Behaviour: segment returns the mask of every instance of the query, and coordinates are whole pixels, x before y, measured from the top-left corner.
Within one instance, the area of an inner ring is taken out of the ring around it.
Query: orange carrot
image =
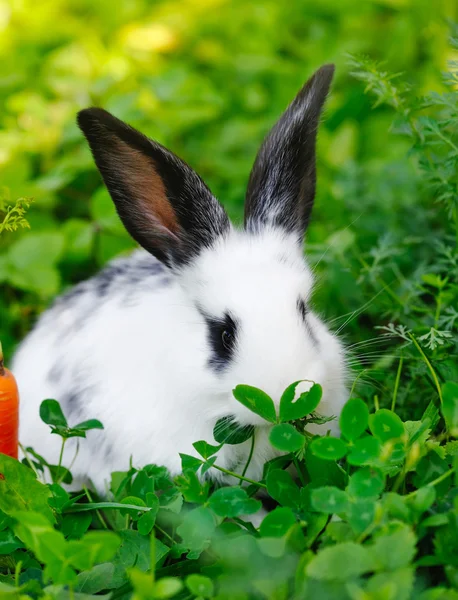
[[[12,373],[4,367],[4,361],[1,343],[0,344],[0,453],[5,454],[17,459],[18,457],[18,437],[19,415],[19,396],[16,381]]]

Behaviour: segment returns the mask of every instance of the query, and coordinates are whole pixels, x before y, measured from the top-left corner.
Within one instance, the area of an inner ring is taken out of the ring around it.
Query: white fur
[[[232,230],[213,247],[203,251],[192,264],[173,276],[169,286],[155,286],[154,281],[132,289],[131,302],[125,302],[125,286],[119,286],[105,298],[98,298],[87,281],[87,291],[74,303],[47,312],[17,352],[13,366],[19,385],[21,400],[20,442],[40,452],[51,462],[57,462],[60,441],[38,417],[40,402],[46,398],[60,399],[75,387],[81,392],[77,406],[63,406],[64,411],[73,410],[71,424],[90,418],[99,418],[106,430],[88,432],[88,440],[82,440],[73,471],[79,477],[91,479],[99,490],[103,490],[111,471],[128,469],[131,455],[135,466],[153,463],[166,466],[174,475],[182,468],[179,453],[195,454],[192,444],[199,439],[214,443],[212,432],[217,418],[233,414],[241,424],[258,424],[255,451],[247,475],[259,479],[265,461],[273,457],[274,452],[268,440],[269,427],[232,397],[232,388],[241,383],[257,386],[269,394],[277,405],[284,389],[295,380],[306,379],[320,383],[325,391],[318,412],[327,415],[338,415],[347,396],[344,384],[344,363],[341,345],[316,316],[309,313],[309,323],[318,344],[314,344],[298,312],[297,298],[310,298],[313,278],[295,238],[272,229],[256,234]],[[196,304],[211,315],[222,316],[228,309],[240,323],[236,353],[229,369],[217,374],[208,366],[209,354],[206,325]],[[242,470],[247,458],[250,442],[238,446],[223,446],[216,463],[228,469]],[[53,382],[48,373],[55,363],[63,367],[61,381]],[[70,463],[76,444],[72,439],[64,463]],[[336,430],[336,424],[314,427],[315,431]],[[144,259],[145,251],[135,251],[130,260]],[[78,323],[86,309],[90,313],[82,324]],[[77,328],[73,335],[62,335],[73,326]],[[212,468],[214,477],[222,475]]]

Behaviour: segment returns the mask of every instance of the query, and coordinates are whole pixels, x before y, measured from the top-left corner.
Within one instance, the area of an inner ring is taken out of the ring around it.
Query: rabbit
[[[278,408],[281,394],[289,384],[301,380],[297,393],[315,382],[322,384],[323,394],[318,413],[337,417],[347,397],[344,346],[309,307],[314,277],[303,256],[303,242],[311,214],[316,184],[315,145],[320,115],[333,77],[334,65],[324,65],[310,78],[267,136],[258,152],[248,183],[243,228],[232,225],[224,209],[199,176],[180,158],[99,107],[79,111],[77,121],[89,144],[93,157],[125,228],[141,248],[111,262],[101,272],[57,299],[18,348],[13,364],[21,395],[20,439],[56,463],[61,442],[39,418],[39,405],[44,398],[58,399],[71,424],[90,418],[101,419],[105,430],[90,431],[81,445],[72,470],[76,477],[92,482],[97,490],[107,491],[111,472],[151,463],[166,466],[172,476],[181,472],[180,453],[196,455],[192,444],[200,439],[215,444],[213,429],[218,419],[230,415],[238,424],[257,426],[254,452],[245,476],[259,480],[265,462],[277,455],[269,441],[269,424],[235,400],[231,391],[239,383],[258,387],[270,395]],[[224,445],[218,453],[217,464],[230,471],[242,473],[250,451],[250,440],[240,445]],[[337,421],[309,427],[314,432],[338,431]],[[225,474],[210,468],[214,481],[224,481]]]

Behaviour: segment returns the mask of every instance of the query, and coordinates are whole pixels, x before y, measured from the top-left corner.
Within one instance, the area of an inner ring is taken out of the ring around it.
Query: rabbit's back
[[[95,277],[78,285],[68,293],[56,300],[18,350],[12,365],[19,383],[21,399],[21,416],[20,437],[22,443],[44,453],[49,460],[57,460],[60,443],[58,436],[49,436],[49,428],[37,417],[42,399],[53,398],[60,402],[71,425],[89,418],[97,418],[103,422],[106,431],[88,432],[88,440],[82,444],[76,470],[99,478],[114,468],[121,468],[120,459],[127,464],[131,453],[139,463],[157,462],[179,471],[179,458],[175,440],[173,450],[168,446],[184,422],[188,430],[193,431],[192,400],[205,385],[206,339],[201,320],[172,275],[154,257],[143,251],[136,251],[130,257],[115,260]],[[184,439],[182,451],[189,450],[189,445]],[[175,458],[177,465],[170,465],[170,456]]]

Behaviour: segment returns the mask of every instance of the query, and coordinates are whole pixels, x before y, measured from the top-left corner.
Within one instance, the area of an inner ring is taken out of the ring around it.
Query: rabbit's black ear
[[[265,139],[257,155],[249,180],[245,208],[245,228],[256,231],[267,225],[283,228],[289,232],[296,233],[301,242],[310,218],[315,194],[316,179],[315,156],[316,135],[320,116],[334,74],[334,65],[325,65],[318,70],[304,86]]]
[[[102,109],[90,108],[78,113],[78,124],[88,141],[97,166],[108,189],[126,229],[139,244],[169,266],[179,266],[189,261],[205,247],[210,247],[217,237],[229,229],[230,223],[224,210],[198,175],[183,161],[159,144],[151,140]]]

